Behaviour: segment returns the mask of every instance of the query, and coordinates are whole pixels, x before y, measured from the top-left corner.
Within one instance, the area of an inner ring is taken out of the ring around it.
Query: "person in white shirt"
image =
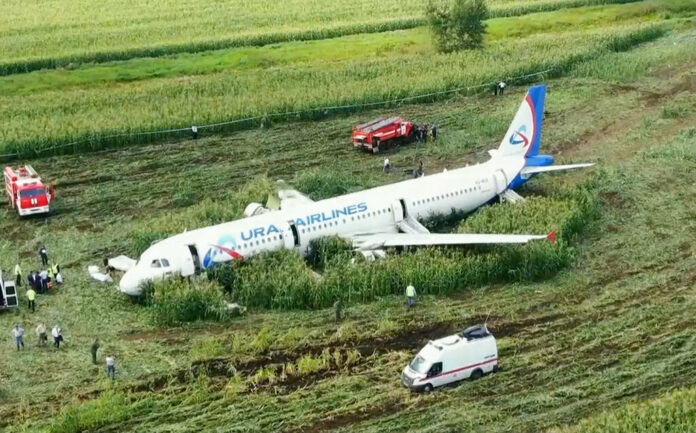
[[[54,347],[59,348],[61,343],[63,339],[62,333],[62,329],[57,325],[55,325],[52,329],[52,335],[54,339]]]
[[[107,376],[108,376],[113,380],[115,380],[115,358],[113,354],[109,354],[105,359]]]
[[[16,346],[18,351],[24,348],[24,345],[23,338],[25,330],[24,329],[20,324],[16,324],[15,328],[13,328],[12,333],[15,340]]]

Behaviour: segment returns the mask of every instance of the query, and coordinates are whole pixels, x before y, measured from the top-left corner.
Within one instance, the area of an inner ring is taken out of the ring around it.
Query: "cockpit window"
[[[161,260],[162,267],[169,267],[169,263],[167,259],[163,258]]]
[[[161,268],[162,266],[160,262],[160,260],[156,259],[151,262],[151,267],[154,268]]]

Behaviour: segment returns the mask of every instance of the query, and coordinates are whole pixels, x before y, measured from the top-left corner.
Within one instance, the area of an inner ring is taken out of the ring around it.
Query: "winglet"
[[[551,243],[555,243],[555,231],[551,231],[547,236],[547,238]]]

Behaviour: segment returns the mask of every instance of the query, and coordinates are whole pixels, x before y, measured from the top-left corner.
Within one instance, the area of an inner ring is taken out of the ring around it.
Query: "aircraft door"
[[[495,188],[496,194],[500,194],[506,190],[509,183],[506,176],[502,170],[497,170],[493,176],[493,181]]]
[[[197,249],[195,245],[189,245],[181,248],[177,253],[180,258],[181,276],[190,276],[200,272],[200,263],[198,257]]]
[[[283,234],[284,247],[287,249],[293,249],[300,246],[299,232],[297,229],[294,221],[288,221]]]
[[[403,221],[405,215],[404,214],[404,209],[401,201],[400,200],[396,200],[392,202],[391,207],[392,213],[394,218],[394,222],[397,224]]]

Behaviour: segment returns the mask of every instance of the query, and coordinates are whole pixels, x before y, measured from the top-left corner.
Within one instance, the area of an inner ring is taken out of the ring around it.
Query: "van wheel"
[[[480,379],[483,375],[483,374],[482,370],[478,369],[477,369],[473,371],[470,376],[471,379],[474,380]]]
[[[425,385],[423,389],[424,392],[429,393],[433,391],[433,387],[432,384],[429,383]]]

